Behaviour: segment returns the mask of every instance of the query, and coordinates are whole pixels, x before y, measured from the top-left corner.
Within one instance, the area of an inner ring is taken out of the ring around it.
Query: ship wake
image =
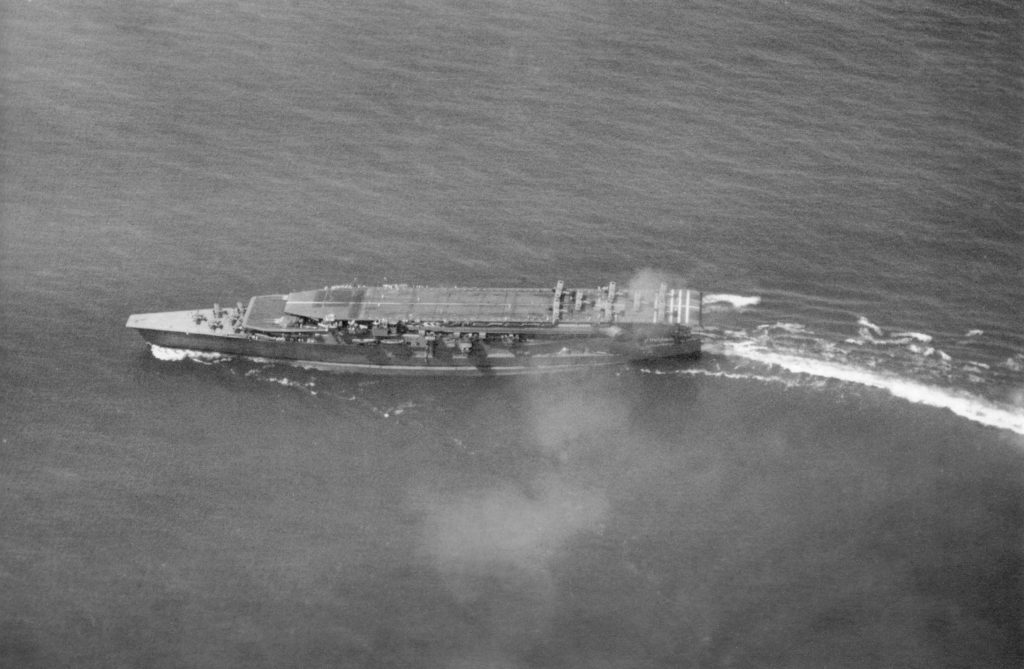
[[[703,350],[715,358],[709,361],[710,367],[678,370],[677,373],[744,378],[802,386],[812,386],[835,382],[881,390],[904,401],[945,409],[963,418],[983,425],[1024,435],[1024,385],[1015,370],[1014,357],[1002,365],[991,365],[951,354],[937,347],[930,334],[910,331],[886,331],[862,317],[857,323],[859,336],[840,340],[816,333],[803,324],[786,322],[760,325],[752,330],[716,331],[710,334]]]

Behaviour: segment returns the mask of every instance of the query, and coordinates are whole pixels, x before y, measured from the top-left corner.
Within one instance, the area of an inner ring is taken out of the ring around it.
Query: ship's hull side
[[[331,342],[286,341],[235,334],[205,334],[139,328],[138,332],[150,343],[161,347],[273,360],[328,370],[391,374],[514,374],[568,370],[626,363],[659,358],[695,357],[700,355],[700,342],[695,336],[676,342],[643,348],[617,346],[609,339],[540,342],[519,346],[515,350],[495,345],[481,345],[467,352],[441,349],[432,353],[407,346],[383,343],[350,344]]]

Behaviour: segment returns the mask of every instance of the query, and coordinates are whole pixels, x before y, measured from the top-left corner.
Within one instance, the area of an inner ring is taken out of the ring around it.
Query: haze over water
[[[0,399],[0,666],[301,667],[332,666],[431,667],[1020,666],[1024,658],[1024,439],[1022,17],[1018,3],[643,2],[467,3],[75,2],[8,2],[1,11]],[[594,285],[678,276],[707,293],[708,355],[697,365],[666,364],[544,379],[411,379],[334,375],[259,362],[153,351],[123,325],[129,313],[192,308],[344,282],[485,285]]]

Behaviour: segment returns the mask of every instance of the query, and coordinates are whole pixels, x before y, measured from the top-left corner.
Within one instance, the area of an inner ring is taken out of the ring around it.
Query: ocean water
[[[715,2],[352,2],[15,0],[0,7],[0,380],[0,667],[1019,667],[1024,661],[1024,38],[1019,3],[765,1]],[[707,293],[707,353],[698,364],[663,364],[541,379],[410,379],[331,374],[266,363],[150,349],[123,325],[129,313],[236,303],[251,296],[353,281],[496,285],[600,284],[661,275],[681,277]]]

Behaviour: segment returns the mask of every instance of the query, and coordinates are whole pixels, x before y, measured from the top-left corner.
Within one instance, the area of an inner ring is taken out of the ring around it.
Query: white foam
[[[402,415],[406,410],[417,407],[417,405],[410,401],[408,401],[387,409],[382,409],[374,407],[373,411],[380,414],[385,418]]]
[[[156,359],[164,361],[179,361],[187,359],[202,363],[210,363],[218,361],[226,357],[220,353],[181,349],[169,348],[163,347],[153,344],[151,347],[151,353]]]
[[[933,386],[927,384],[857,367],[850,364],[820,360],[766,350],[755,346],[751,342],[725,343],[721,348],[725,354],[779,367],[793,373],[832,379],[884,390],[894,396],[911,402],[949,410],[955,414],[981,424],[1011,431],[1024,436],[1024,411],[1018,408],[998,403],[961,391]]]
[[[723,378],[733,380],[742,380],[776,384],[791,388],[799,385],[795,381],[776,376],[770,376],[762,374],[731,372],[698,368],[689,368],[667,371],[655,369],[642,368],[641,373],[660,375],[673,374],[695,376],[704,376],[714,378]]]
[[[874,334],[878,336],[883,336],[883,332],[881,328],[875,324],[871,322],[866,318],[862,316],[858,318],[857,324],[868,330]]]
[[[1003,362],[999,365],[1011,371],[1019,372],[1024,370],[1024,355],[1018,353],[1016,356],[1008,358]]]
[[[913,341],[925,344],[931,343],[933,339],[932,335],[914,331],[903,331],[893,332],[888,338],[882,328],[861,315],[856,322],[859,326],[858,333],[858,340],[847,340],[847,343],[853,343],[858,344],[869,343],[881,345],[910,345],[913,351]]]
[[[761,300],[761,296],[747,296],[728,294],[704,294],[702,297],[702,303],[706,305],[713,304],[727,303],[736,308],[741,308],[753,306],[760,304]]]
[[[848,339],[847,342],[860,345],[868,343],[886,346],[898,346],[909,345],[913,351],[914,342],[930,343],[934,337],[925,333],[913,332],[894,332],[891,337],[887,338],[879,327],[862,317],[858,322],[861,326],[858,330],[858,339]]]
[[[765,324],[757,326],[757,330],[763,331],[776,330],[782,330],[794,334],[805,334],[809,332],[805,325],[799,323],[777,322],[771,325]]]
[[[291,380],[286,377],[282,377],[266,376],[261,379],[284,386],[306,391],[315,396],[318,393],[313,389],[316,383],[312,381],[304,382]]]
[[[901,338],[908,338],[923,343],[930,343],[933,338],[932,336],[924,333],[909,331],[906,332],[898,332],[893,334],[894,337]]]
[[[317,395],[315,388],[316,383],[312,380],[308,381],[299,381],[290,379],[284,375],[280,377],[266,374],[260,369],[249,369],[244,375],[251,378],[305,391],[312,395]]]
[[[875,331],[868,327],[861,327],[858,332],[858,340],[855,340],[854,343],[862,344],[867,343],[885,346],[898,346],[910,344],[914,341],[911,337],[883,338],[872,333]]]

